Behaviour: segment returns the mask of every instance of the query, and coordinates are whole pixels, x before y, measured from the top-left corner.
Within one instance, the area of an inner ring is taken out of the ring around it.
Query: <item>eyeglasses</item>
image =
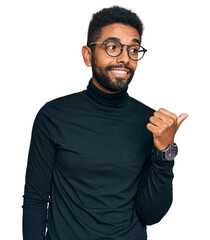
[[[105,46],[105,50],[108,55],[112,57],[116,57],[120,55],[122,53],[124,46],[127,46],[127,51],[129,58],[133,60],[133,61],[137,61],[143,58],[143,57],[147,50],[138,44],[132,45],[126,45],[121,43],[117,41],[115,41],[111,40],[113,41],[99,42],[93,42],[88,45],[90,46],[96,44],[104,44]]]

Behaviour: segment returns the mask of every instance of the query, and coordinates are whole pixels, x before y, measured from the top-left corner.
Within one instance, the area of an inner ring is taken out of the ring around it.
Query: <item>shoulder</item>
[[[37,114],[35,119],[39,120],[39,122],[41,121],[50,122],[54,119],[56,120],[57,118],[62,117],[67,114],[70,114],[73,110],[78,108],[77,104],[78,105],[81,104],[84,98],[84,91],[80,91],[82,92],[79,92],[63,96],[56,98],[45,103],[39,110]]]
[[[153,114],[155,111],[154,109],[132,97],[129,96],[130,105],[131,105],[133,109],[137,114],[141,114],[142,116],[142,114],[147,117],[153,115]]]
[[[68,119],[70,118],[72,114],[78,107],[79,102],[81,102],[84,97],[84,91],[80,91],[82,92],[75,93],[60,97],[56,98],[45,103],[38,111],[34,120],[33,128],[35,129],[39,129],[45,131],[52,132],[60,125],[63,120]]]
[[[57,98],[47,102],[45,105],[51,107],[49,106],[55,107],[68,106],[74,104],[83,98],[84,94],[84,91],[79,92],[75,93],[74,93],[64,96]]]
[[[69,108],[70,106],[74,106],[78,103],[81,102],[84,97],[84,91],[82,91],[80,92],[74,93],[67,95],[56,98],[45,103],[41,108],[39,112],[48,112],[57,110],[62,109]]]

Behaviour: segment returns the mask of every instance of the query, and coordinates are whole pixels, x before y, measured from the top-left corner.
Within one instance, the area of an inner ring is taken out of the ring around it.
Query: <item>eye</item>
[[[115,51],[118,47],[116,43],[114,42],[109,42],[106,47],[107,50],[110,51]]]
[[[132,46],[131,45],[129,51],[130,53],[131,54],[135,55],[138,54],[140,50],[140,46],[136,45]]]
[[[134,54],[138,52],[136,49],[132,48],[131,50],[130,48],[130,52]]]
[[[106,50],[110,53],[119,53],[121,49],[121,44],[119,42],[115,41],[109,41],[106,46]]]
[[[107,49],[110,50],[115,50],[116,48],[116,46],[112,45],[107,46]]]

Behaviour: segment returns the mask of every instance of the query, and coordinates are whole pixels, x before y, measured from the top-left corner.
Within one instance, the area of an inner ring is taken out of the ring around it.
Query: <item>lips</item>
[[[126,77],[128,75],[129,71],[128,69],[111,69],[110,72],[117,77]]]
[[[127,72],[122,70],[112,70],[110,71],[118,74],[127,74]]]

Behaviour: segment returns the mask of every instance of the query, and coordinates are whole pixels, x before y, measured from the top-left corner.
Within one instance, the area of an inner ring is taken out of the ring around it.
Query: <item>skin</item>
[[[136,44],[136,40],[140,42],[140,37],[137,30],[131,26],[118,23],[114,23],[109,25],[102,28],[101,35],[97,42],[102,42],[112,37],[116,38],[123,44],[131,45]],[[130,67],[134,72],[137,67],[137,62],[130,59],[127,53],[127,47],[124,47],[123,52],[117,57],[112,57],[106,54],[103,44],[96,44],[95,47],[95,53],[94,58],[97,65],[103,68],[112,65],[119,65],[126,66]],[[112,81],[116,81],[116,78],[120,78],[124,81],[127,81],[131,73],[126,68],[122,67],[114,70],[119,70],[126,71],[125,75],[114,73],[111,69],[108,74]],[[92,53],[90,48],[86,46],[82,47],[82,52],[85,64],[89,67],[92,65],[91,60],[91,55]],[[113,94],[118,92],[113,92],[105,88],[97,82],[93,75],[92,81],[99,89],[105,92]]]
[[[162,150],[166,149],[169,145],[173,145],[175,136],[176,133],[182,123],[188,116],[185,112],[178,117],[173,113],[161,107],[158,111],[154,112],[153,116],[151,116],[147,125],[147,129],[153,134],[153,138],[154,144],[157,149]],[[104,68],[110,65],[117,65],[121,64],[122,68],[114,69],[119,70],[126,71],[126,74],[119,74],[111,70],[107,73],[111,80],[112,81],[116,81],[116,78],[120,78],[124,81],[127,81],[130,75],[129,71],[122,66],[128,66],[135,72],[138,62],[130,59],[127,53],[127,47],[124,47],[123,52],[117,57],[111,57],[106,54],[103,44],[97,44],[95,47],[95,51],[94,55],[95,63],[102,68]],[[97,41],[98,42],[102,42],[110,38],[118,38],[122,44],[131,45],[135,44],[137,41],[141,42],[141,39],[136,29],[130,26],[119,23],[115,23],[106,26],[101,29],[101,35]],[[92,55],[91,49],[87,46],[83,46],[82,51],[84,61],[87,66],[91,68],[91,53]],[[114,94],[118,92],[113,92],[105,88],[92,76],[92,80],[93,84],[101,90],[110,94]]]
[[[175,114],[168,111],[166,109],[160,108],[158,111],[154,112],[153,116],[150,117],[149,121],[151,122],[147,124],[147,128],[153,135],[153,139],[155,147],[161,151],[165,149],[170,145],[173,145],[175,136],[176,133],[182,123],[188,116],[188,114],[184,113],[177,117]]]

